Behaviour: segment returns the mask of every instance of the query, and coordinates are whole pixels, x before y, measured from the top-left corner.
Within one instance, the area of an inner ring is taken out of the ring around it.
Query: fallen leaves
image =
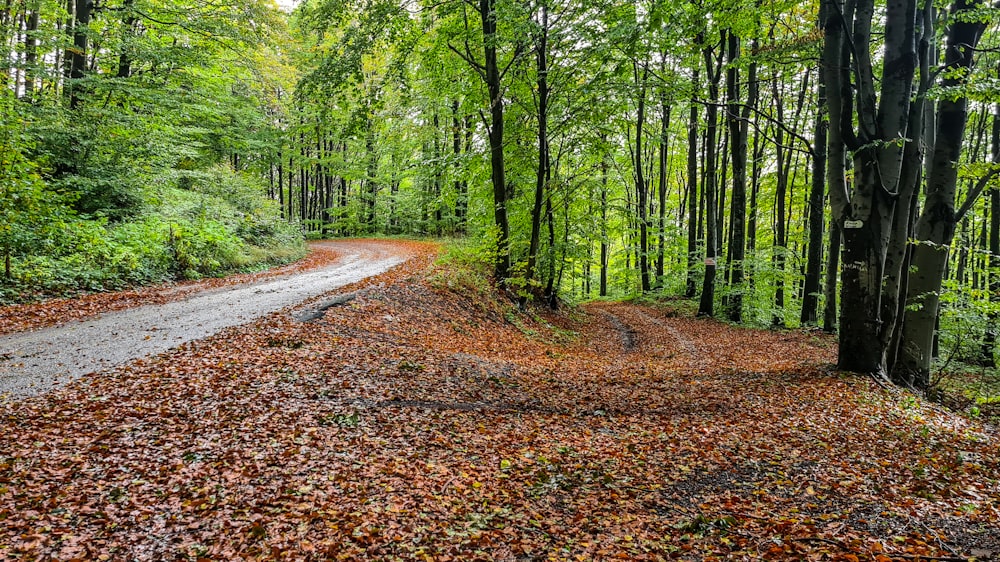
[[[997,437],[984,427],[830,370],[836,352],[830,339],[806,333],[753,331],[629,304],[597,303],[570,315],[519,316],[500,300],[433,287],[424,280],[431,258],[425,245],[420,258],[364,284],[342,289],[360,296],[305,324],[286,312],[117,370],[87,377],[63,390],[0,407],[0,556],[28,559],[391,559],[432,560],[561,559],[684,559],[883,560],[925,556],[988,556],[1000,551]]]

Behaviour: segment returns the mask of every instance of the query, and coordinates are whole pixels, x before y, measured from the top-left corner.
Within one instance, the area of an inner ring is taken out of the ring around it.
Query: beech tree
[[[823,66],[830,119],[829,150],[831,163],[828,180],[833,217],[843,233],[843,254],[841,299],[839,367],[846,370],[874,373],[886,377],[886,354],[891,326],[882,311],[882,290],[885,276],[899,274],[886,269],[886,254],[890,245],[891,227],[899,190],[907,188],[900,181],[903,164],[903,150],[907,140],[912,88],[916,64],[916,0],[892,1],[884,9],[883,75],[876,80],[871,48],[875,9],[874,0],[856,2],[824,1],[822,19],[825,36]],[[854,189],[848,189],[845,171],[839,163],[845,147],[854,153]]]
[[[927,181],[926,196],[916,227],[911,266],[913,271],[909,280],[899,359],[894,375],[903,382],[924,389],[930,384],[930,361],[940,296],[951,243],[955,235],[956,226],[964,217],[990,177],[1000,171],[996,169],[980,180],[980,186],[967,195],[968,200],[956,211],[958,171],[968,113],[968,97],[961,89],[975,61],[976,48],[987,23],[973,12],[983,3],[969,0],[957,0],[951,7],[944,55],[942,89],[950,92],[937,103],[937,128]]]

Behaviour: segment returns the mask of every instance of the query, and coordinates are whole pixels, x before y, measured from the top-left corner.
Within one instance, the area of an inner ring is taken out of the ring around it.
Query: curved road
[[[104,314],[61,326],[37,331],[0,336],[0,401],[37,395],[67,383],[87,373],[107,369],[138,358],[156,354],[190,341],[207,337],[227,327],[243,324],[270,313],[383,272],[413,257],[412,253],[391,242],[365,241],[324,241],[341,255],[332,266],[270,279],[258,283],[225,287],[196,293],[183,300],[157,305],[150,305]]]

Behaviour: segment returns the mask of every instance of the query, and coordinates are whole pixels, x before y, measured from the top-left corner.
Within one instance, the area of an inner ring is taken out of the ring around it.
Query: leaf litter
[[[832,338],[810,332],[753,330],[678,315],[668,309],[624,303],[593,303],[571,311],[521,313],[494,293],[440,280],[453,274],[433,264],[433,247],[420,245],[422,257],[343,291],[359,295],[310,322],[299,322],[288,310],[126,367],[85,378],[57,392],[0,407],[0,557],[28,560],[328,560],[400,559],[431,560],[633,559],[638,560],[984,560],[1000,554],[1000,464],[995,430],[900,393],[832,370],[836,352]]]

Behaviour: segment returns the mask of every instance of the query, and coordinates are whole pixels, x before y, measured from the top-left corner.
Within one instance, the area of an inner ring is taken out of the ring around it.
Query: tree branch
[[[955,223],[961,222],[967,213],[971,210],[979,196],[980,196],[991,179],[1000,174],[1000,166],[996,166],[985,175],[981,177],[973,188],[969,192],[963,204],[955,214]]]

